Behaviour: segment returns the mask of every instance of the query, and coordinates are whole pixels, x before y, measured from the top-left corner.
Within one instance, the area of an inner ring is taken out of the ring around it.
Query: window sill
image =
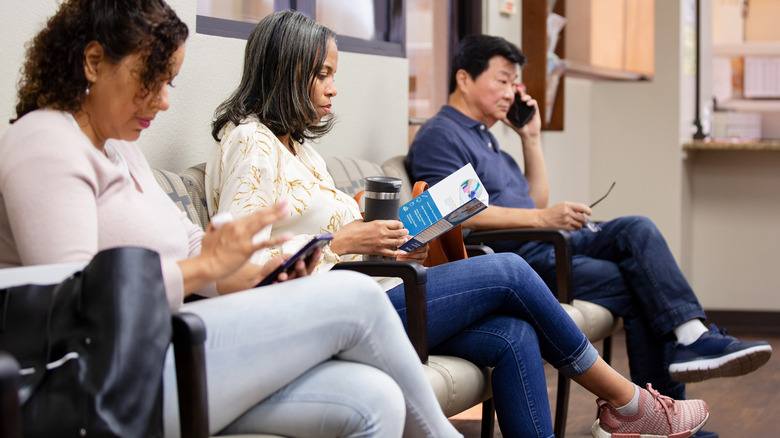
[[[596,80],[623,81],[647,81],[652,80],[653,76],[640,73],[622,71],[598,67],[570,61],[569,66],[566,72],[567,77],[573,77],[585,79]]]

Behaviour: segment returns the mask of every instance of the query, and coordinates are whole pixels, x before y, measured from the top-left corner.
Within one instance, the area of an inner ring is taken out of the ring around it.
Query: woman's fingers
[[[249,232],[253,235],[255,234],[267,226],[272,224],[287,216],[289,213],[289,209],[285,201],[281,201],[270,208],[261,209],[256,211],[249,215],[241,217],[239,220],[245,220]]]

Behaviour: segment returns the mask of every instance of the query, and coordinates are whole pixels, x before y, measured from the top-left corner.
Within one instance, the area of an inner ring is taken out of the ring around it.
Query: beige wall
[[[195,33],[195,2],[190,0],[168,0],[170,4],[190,27],[191,35],[187,44],[187,53],[183,67],[171,93],[171,109],[157,117],[150,129],[142,135],[139,143],[151,165],[176,171],[205,160],[212,145],[209,127],[214,108],[227,97],[239,80],[243,58],[244,41],[198,34]],[[408,64],[406,59],[340,52],[337,79],[338,95],[334,100],[334,112],[339,120],[332,132],[320,141],[319,149],[324,153],[356,156],[380,162],[392,156],[405,153],[407,147],[408,91]],[[0,46],[3,62],[0,66],[0,116],[4,121],[12,116],[15,99],[15,86],[18,79],[18,71],[24,56],[23,44],[31,38],[56,9],[57,0],[31,0],[5,3],[0,21],[4,43]],[[9,125],[0,122],[0,136]]]

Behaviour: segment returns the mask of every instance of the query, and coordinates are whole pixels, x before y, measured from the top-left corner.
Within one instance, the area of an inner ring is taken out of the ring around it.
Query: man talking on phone
[[[465,38],[458,46],[451,64],[449,103],[419,129],[406,159],[406,166],[413,181],[423,180],[432,186],[467,163],[471,163],[490,196],[490,207],[463,223],[464,227],[473,229],[530,228],[554,228],[572,231],[574,298],[598,303],[623,318],[632,380],[640,385],[647,381],[663,394],[678,399],[685,399],[685,383],[715,377],[750,373],[767,362],[772,348],[765,342],[746,342],[726,335],[713,325],[708,329],[702,322],[706,317],[699,302],[673,257],[663,237],[651,220],[640,216],[622,217],[597,225],[589,223],[590,206],[576,202],[566,202],[548,206],[548,180],[541,144],[541,123],[537,103],[517,81],[519,70],[527,61],[518,48],[500,37],[478,35]],[[495,250],[516,252],[532,266],[552,290],[556,290],[555,265],[552,244],[541,242],[500,242],[492,246]],[[514,130],[522,141],[524,173],[510,155],[502,151],[489,129],[498,122],[502,122]],[[697,437],[715,437],[714,433],[700,431]],[[531,118],[524,124],[527,114],[533,111]]]

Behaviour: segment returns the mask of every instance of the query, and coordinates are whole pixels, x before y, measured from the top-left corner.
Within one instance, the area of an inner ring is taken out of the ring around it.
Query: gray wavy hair
[[[212,136],[219,142],[219,134],[228,121],[237,125],[248,116],[255,115],[277,136],[289,135],[298,142],[321,137],[331,129],[334,121],[330,114],[318,121],[319,117],[311,101],[311,92],[316,75],[321,69],[327,54],[329,40],[335,41],[335,32],[296,11],[284,11],[269,15],[259,22],[251,33],[246,45],[242,79],[238,87],[231,96],[217,108],[212,126]]]

